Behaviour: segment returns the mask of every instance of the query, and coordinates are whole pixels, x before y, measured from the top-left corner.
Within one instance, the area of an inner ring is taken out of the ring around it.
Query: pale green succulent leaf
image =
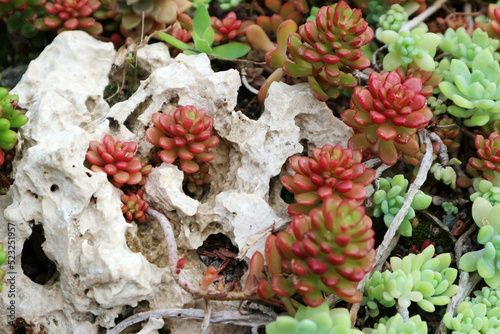
[[[459,269],[460,269],[467,272],[473,272],[477,270],[477,263],[479,259],[480,258],[481,258],[484,252],[484,249],[482,250],[471,252],[469,252],[463,255],[460,259],[459,265]]]

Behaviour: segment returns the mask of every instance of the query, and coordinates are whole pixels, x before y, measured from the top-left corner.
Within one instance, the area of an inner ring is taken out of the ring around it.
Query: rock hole
[[[90,96],[86,99],[85,103],[86,107],[90,114],[91,113],[92,113],[95,108],[96,104],[96,99]]]
[[[240,280],[244,273],[247,267],[246,261],[240,261],[236,259],[239,249],[233,245],[230,239],[222,233],[210,235],[197,250],[201,260],[207,267],[212,266],[216,269],[220,276],[224,276],[226,284],[225,287],[227,291],[238,290],[236,291],[241,291],[241,284]]]
[[[51,193],[52,192],[56,192],[59,188],[56,184],[52,184],[50,188]]]
[[[48,258],[43,250],[42,245],[45,241],[44,231],[42,225],[34,225],[30,237],[24,242],[23,249],[21,256],[21,266],[24,273],[27,276],[35,283],[42,285],[47,284],[50,280],[52,285],[59,275],[55,263]]]
[[[134,110],[127,118],[124,122],[124,124],[131,132],[136,133],[137,119],[151,104],[152,102],[152,97],[148,96],[145,100],[138,105]]]
[[[109,126],[110,130],[117,130],[119,129],[119,125],[118,120],[117,122],[114,118],[110,117],[107,117],[107,119],[109,122]]]
[[[287,204],[291,204],[294,203],[294,194],[287,189],[283,186],[281,190],[280,195],[281,199]]]

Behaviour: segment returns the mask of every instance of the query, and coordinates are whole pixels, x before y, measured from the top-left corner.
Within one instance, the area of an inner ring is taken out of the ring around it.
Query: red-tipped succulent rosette
[[[47,30],[58,29],[58,33],[68,30],[84,30],[90,34],[97,35],[103,31],[103,27],[101,23],[97,22],[94,18],[90,17],[94,12],[98,10],[101,5],[100,0],[49,0],[45,5],[45,9],[49,15],[43,18],[40,18],[35,21],[34,26],[40,30]]]
[[[170,114],[155,113],[151,116],[154,126],[147,129],[146,136],[149,142],[154,145],[162,149],[157,153],[161,160],[167,163],[174,163],[178,157],[181,169],[186,173],[196,173],[199,169],[199,165],[194,159],[204,162],[210,161],[214,159],[214,153],[207,151],[219,143],[218,137],[212,135],[213,123],[213,119],[205,114],[204,109],[198,109],[193,106],[187,106],[170,111]]]
[[[334,146],[327,144],[320,148],[315,148],[312,152],[312,158],[295,156],[290,158],[290,164],[292,168],[296,173],[294,176],[286,175],[282,178],[283,185],[290,191],[295,194],[295,203],[289,205],[288,210],[290,215],[307,214],[312,209],[322,204],[320,203],[334,195],[342,198],[355,200],[361,203],[366,198],[366,192],[365,187],[372,182],[375,177],[375,172],[372,168],[367,168],[361,163],[362,159],[362,154],[360,150],[343,149],[340,145]]]
[[[126,184],[131,185],[143,185],[145,182],[145,176],[151,172],[152,166],[147,164],[134,155],[137,148],[137,143],[133,142],[123,142],[119,141],[115,142],[111,135],[105,135],[103,143],[96,141],[91,141],[89,145],[89,149],[86,154],[86,159],[91,165],[91,170],[95,172],[103,172],[109,175],[113,185],[119,188]]]
[[[427,106],[427,100],[421,93],[423,87],[421,78],[407,78],[405,81],[397,71],[392,71],[381,74],[374,72],[369,77],[369,89],[358,86],[354,90],[351,101],[350,108],[342,113],[342,120],[357,132],[349,141],[348,147],[363,150],[369,150],[373,154],[377,154],[385,164],[392,165],[397,161],[399,152],[411,156],[417,155],[419,149],[419,145],[414,136],[418,130],[426,127],[432,118],[433,114]]]
[[[245,34],[245,30],[249,23],[250,22],[243,24],[242,20],[237,19],[236,13],[230,11],[226,17],[221,20],[215,17],[211,17],[212,27],[214,30],[214,41],[219,42],[225,40],[231,40],[238,36]]]
[[[121,200],[124,205],[123,205],[121,209],[126,219],[131,221],[135,220],[141,223],[146,223],[146,217],[145,213],[149,207],[149,204],[145,200],[141,199],[144,192],[145,191],[141,190],[136,194],[122,195]]]
[[[475,140],[475,145],[477,150],[478,158],[472,156],[469,160],[466,168],[469,173],[474,176],[479,176],[477,172],[482,171],[482,177],[488,180],[493,180],[495,177],[495,172],[500,172],[500,135],[495,131],[489,135],[488,139],[486,139],[481,135],[476,135]]]
[[[272,277],[272,289],[279,296],[286,297],[296,292],[300,294],[307,305],[314,307],[319,306],[323,301],[323,292],[335,294],[347,302],[356,303],[362,301],[362,293],[357,290],[357,284],[372,268],[375,257],[374,242],[371,218],[365,215],[365,209],[354,201],[331,197],[324,202],[322,208],[312,210],[309,215],[294,216],[293,221],[286,231],[280,232],[275,236],[271,236],[266,244],[266,259],[273,257],[273,270],[269,270]]]
[[[362,54],[361,47],[369,43],[373,38],[373,31],[362,17],[361,9],[351,9],[343,0],[334,6],[325,6],[320,8],[315,21],[309,21],[299,27],[299,33],[293,33],[289,35],[288,47],[290,54],[290,58],[283,66],[283,70],[289,75],[299,77],[307,77],[315,97],[322,101],[338,97],[339,91],[337,87],[352,88],[356,85],[356,79],[346,67],[361,70],[370,66],[370,60]]]

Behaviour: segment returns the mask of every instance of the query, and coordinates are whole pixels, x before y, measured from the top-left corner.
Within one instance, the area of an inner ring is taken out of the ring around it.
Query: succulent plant
[[[464,271],[471,272],[477,271],[478,273],[491,288],[495,288],[500,287],[500,237],[499,233],[500,229],[500,204],[492,206],[490,202],[482,197],[477,197],[472,206],[472,216],[476,224],[480,227],[477,238],[478,242],[485,246],[482,249],[464,254],[460,259],[459,268]]]
[[[131,185],[143,185],[146,181],[145,176],[150,173],[152,169],[152,165],[147,165],[145,161],[142,161],[134,155],[137,148],[137,143],[133,142],[127,142],[115,141],[111,135],[105,135],[102,143],[95,141],[91,141],[89,145],[89,149],[86,154],[86,159],[91,165],[91,170],[95,172],[103,172],[107,174],[111,182],[114,186],[119,188],[126,184]]]
[[[293,1],[288,1],[282,4],[282,1],[266,1],[266,6],[272,10],[275,14],[274,13],[271,17],[262,15],[256,18],[256,22],[262,29],[268,33],[272,32],[276,33],[278,28],[281,24],[287,20],[292,20],[297,24],[302,21],[302,15],[308,11],[302,12],[298,9]]]
[[[414,136],[418,130],[427,126],[433,115],[428,107],[426,98],[421,93],[423,87],[421,78],[409,78],[405,79],[396,71],[381,74],[374,72],[369,76],[369,89],[358,86],[354,90],[351,100],[350,109],[345,110],[341,115],[344,122],[355,130],[356,134],[350,139],[348,144],[350,148],[365,150],[369,149],[372,154],[377,154],[386,165],[393,165],[397,160],[399,152],[412,156],[418,153],[419,145]]]
[[[478,158],[472,156],[469,160],[466,168],[469,173],[474,176],[479,176],[477,172],[482,172],[482,177],[488,180],[492,180],[495,176],[494,172],[500,172],[500,135],[495,131],[493,131],[486,140],[482,135],[476,135],[475,140],[475,145],[477,150]]]
[[[480,24],[479,25],[483,30],[487,32],[490,37],[493,38],[499,39],[500,37],[500,8],[498,4],[490,3],[488,6],[488,16],[490,20],[490,21],[486,23]],[[476,23],[478,22],[476,19]]]
[[[474,30],[472,38],[467,32],[463,26],[458,29],[454,30],[450,28],[445,32],[444,36],[439,45],[442,50],[450,54],[452,58],[460,60],[470,67],[471,66],[476,55],[484,49],[489,49],[496,61],[500,60],[500,54],[495,52],[500,44],[499,40],[489,38],[487,33],[478,28]]]
[[[381,15],[378,21],[379,28],[377,30],[377,34],[379,34],[383,31],[387,30],[391,30],[397,32],[401,29],[402,25],[408,21],[408,15],[405,10],[401,5],[397,4],[393,4],[388,11]]]
[[[26,116],[21,114],[16,108],[18,101],[18,95],[10,95],[8,89],[4,87],[0,87],[0,167],[3,163],[5,158],[4,152],[12,149],[15,145],[17,141],[17,133],[11,129],[14,128],[18,128],[26,124],[28,120]]]
[[[234,7],[236,7],[240,4],[242,0],[218,0],[219,5],[222,10],[226,11]]]
[[[383,67],[385,71],[392,71],[401,66],[410,65],[414,67],[419,68],[425,71],[435,71],[434,57],[440,40],[439,36],[433,33],[424,33],[423,28],[416,28],[410,31],[404,30],[399,33],[391,30],[386,30],[380,33],[378,38],[384,43],[388,45],[389,53],[383,58]]]
[[[389,227],[398,212],[400,211],[406,197],[406,192],[409,182],[401,173],[391,178],[379,178],[379,189],[375,192],[373,197],[374,207],[373,216],[377,218],[383,216],[384,223]],[[415,217],[415,210],[422,210],[427,208],[432,202],[432,197],[427,195],[420,191],[419,191],[414,198],[410,207],[398,230],[401,235],[408,237],[412,235],[412,226],[410,220]]]
[[[445,185],[449,185],[452,189],[456,189],[457,176],[456,172],[453,168],[452,166],[444,166],[439,163],[435,162],[432,166],[429,172],[433,175],[436,180],[439,181],[443,182]],[[460,164],[459,160],[456,164]]]
[[[454,203],[446,201],[441,204],[441,206],[447,215],[455,215],[458,213],[458,209]]]
[[[374,329],[367,328],[363,329],[363,333],[368,334],[428,334],[427,322],[422,321],[419,315],[414,316],[405,321],[400,314],[396,314],[390,318],[382,318],[379,323],[375,325]]]
[[[211,17],[212,27],[215,33],[214,36],[214,41],[219,42],[223,40],[231,40],[238,36],[245,34],[245,26],[242,26],[242,21],[237,19],[237,15],[233,12],[229,12],[225,18],[221,20],[215,17]]]
[[[203,185],[209,184],[212,180],[209,172],[209,165],[206,163],[201,163],[198,171],[194,173],[188,174],[190,173],[185,173],[185,177],[186,187],[189,192],[195,197],[193,198],[199,198],[203,192]]]
[[[36,12],[35,8],[40,7],[45,4],[45,0],[2,0],[0,3],[0,18],[9,17],[13,15],[14,13],[19,12],[23,14],[18,18],[21,19],[32,20],[36,19]]]
[[[474,291],[475,298],[467,297],[465,301],[460,304],[457,309],[457,314],[454,318],[451,313],[446,313],[443,319],[445,326],[449,329],[453,330],[453,333],[460,334],[491,334],[500,332],[500,289],[491,289],[487,287],[483,287],[481,291]]]
[[[325,302],[317,307],[310,307],[300,306],[297,311],[294,318],[287,316],[281,316],[277,317],[276,321],[269,323],[266,327],[266,333],[271,334],[282,334],[286,333],[293,334],[313,334],[328,333],[333,334],[337,333],[348,334],[363,334],[359,330],[352,328],[350,316],[348,310],[344,308],[337,308],[330,310],[327,303]]]
[[[439,84],[439,89],[445,96],[453,101],[456,105],[448,107],[448,112],[456,117],[467,118],[463,123],[467,126],[481,126],[500,118],[500,63],[494,59],[492,52],[488,49],[484,49],[475,56],[470,67],[463,61],[456,59],[452,60],[449,68],[450,76],[445,78],[445,80]]]
[[[189,0],[192,2],[193,8],[197,9],[198,7],[203,5],[204,7],[208,9],[210,4],[212,0]]]
[[[362,70],[370,66],[370,60],[362,54],[361,47],[369,43],[373,37],[373,31],[362,17],[361,10],[350,8],[343,0],[333,6],[325,6],[320,9],[315,21],[308,21],[299,27],[299,33],[293,33],[289,35],[288,40],[289,58],[283,63],[283,69],[286,74],[297,77],[307,78],[313,93],[320,101],[325,101],[331,98],[337,98],[339,94],[339,88],[353,88],[356,84],[356,79],[349,71],[345,71],[343,67]],[[273,59],[273,54],[267,54],[266,57]]]
[[[305,303],[310,306],[316,307],[322,304],[324,299],[322,292],[333,293],[348,302],[356,303],[362,301],[362,294],[357,289],[357,284],[372,267],[375,256],[372,222],[370,218],[366,216],[364,208],[351,200],[343,200],[337,197],[332,197],[325,200],[321,209],[314,209],[307,215],[294,216],[292,223],[286,231],[279,232],[276,236],[271,235],[266,242],[266,259],[272,279],[272,289],[279,296],[286,297],[296,292],[301,295]]]
[[[387,11],[388,5],[386,1],[384,0],[370,0],[368,3],[368,7],[365,14],[365,20],[370,24],[378,24],[380,17],[386,13]]]
[[[437,121],[435,126],[434,131],[441,139],[447,147],[448,153],[452,153],[457,152],[460,147],[460,142],[454,141],[459,137],[461,133],[461,129],[456,123],[454,119],[449,117],[443,117]]]
[[[371,316],[377,316],[379,312],[377,301],[382,305],[386,307],[391,307],[398,303],[399,308],[406,309],[414,302],[426,312],[435,312],[435,306],[447,305],[450,301],[450,298],[458,292],[458,286],[453,284],[457,276],[457,269],[449,267],[451,262],[451,257],[450,253],[445,253],[435,256],[435,249],[433,245],[430,245],[419,254],[409,254],[402,259],[397,257],[391,257],[390,262],[392,271],[387,270],[383,272],[375,272],[372,277],[367,280],[365,288],[365,297],[361,305],[367,305]]]
[[[291,215],[295,215],[303,213],[307,214],[313,208],[320,206],[321,202],[329,198],[333,195],[343,198],[356,200],[362,202],[366,196],[366,191],[364,187],[371,183],[375,177],[375,171],[370,168],[366,168],[361,162],[363,157],[360,150],[343,149],[340,145],[334,147],[326,143],[322,148],[315,148],[312,152],[312,158],[295,156],[290,158],[289,162],[296,174],[294,176],[286,175],[282,178],[283,185],[290,191],[295,194],[295,203],[289,205],[288,211]]]
[[[49,15],[45,17],[36,19],[34,23],[35,28],[42,30],[52,30],[57,29],[58,33],[68,30],[83,30],[90,34],[95,35],[102,33],[103,29],[102,24],[96,21],[91,15],[101,6],[101,2],[98,0],[48,0],[45,5],[45,9]]]
[[[123,205],[121,209],[127,220],[135,220],[141,223],[146,223],[146,217],[145,213],[149,207],[149,204],[144,200],[142,198],[144,191],[140,190],[137,194],[131,194],[127,195],[127,194],[122,195],[121,200],[124,205]]]
[[[173,109],[168,114],[156,113],[152,115],[153,126],[147,129],[146,136],[149,142],[155,146],[162,148],[157,154],[165,163],[173,163],[178,157],[181,169],[187,173],[196,173],[199,169],[199,164],[194,159],[204,162],[212,161],[215,157],[214,153],[207,150],[217,145],[220,142],[217,136],[212,135],[213,119],[205,114],[204,109],[198,109],[193,106],[184,106],[184,107]]]
[[[479,177],[473,179],[473,185],[475,192],[470,196],[470,200],[473,202],[479,197],[483,198],[489,201],[493,206],[500,203],[500,174],[494,171],[494,178],[489,181]]]
[[[164,30],[167,26],[176,22],[178,14],[182,13],[191,7],[192,3],[188,0],[163,0],[159,1],[151,0],[116,0],[116,7],[117,11],[121,16],[121,24],[120,28],[121,32],[124,36],[130,36],[136,34],[139,36],[144,35],[151,34],[159,30]]]

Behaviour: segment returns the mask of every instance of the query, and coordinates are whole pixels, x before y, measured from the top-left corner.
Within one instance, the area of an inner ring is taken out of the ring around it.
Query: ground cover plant
[[[500,6],[489,2],[353,0],[323,3],[303,0],[230,1],[66,0],[25,1],[5,0],[0,1],[1,28],[5,32],[0,49],[0,69],[5,73],[29,61],[42,50],[39,40],[48,44],[58,34],[71,30],[81,30],[100,40],[113,42],[121,58],[119,79],[112,78],[106,97],[110,105],[128,99],[147,74],[134,61],[137,51],[146,44],[164,43],[173,55],[207,53],[214,71],[235,67],[243,76],[237,107],[250,117],[258,120],[272,83],[307,84],[312,95],[353,131],[345,147],[328,143],[289,158],[278,181],[282,183],[282,198],[288,204],[289,224],[284,230],[269,232],[263,249],[254,253],[238,288],[225,282],[223,271],[242,265],[228,245],[222,253],[222,263],[208,266],[199,283],[188,276],[184,269],[188,259],[179,257],[173,229],[162,208],[144,200],[144,187],[151,172],[162,164],[175,165],[184,175],[184,191],[200,202],[210,189],[216,157],[212,150],[221,143],[211,117],[198,105],[183,105],[153,114],[144,135],[154,147],[148,156],[137,156],[137,142],[116,140],[111,134],[90,142],[83,165],[94,173],[103,173],[120,192],[123,217],[146,228],[152,218],[160,222],[168,248],[168,263],[175,281],[184,291],[206,301],[201,332],[205,332],[212,317],[233,318],[233,323],[252,328],[254,333],[500,333],[499,313],[500,255],[500,115]],[[0,89],[0,196],[4,195],[13,183],[12,160],[23,149],[17,135],[29,120],[9,90],[16,84],[6,81]],[[211,306],[219,300],[245,301],[268,307],[271,317],[249,325],[245,316],[212,311]],[[119,333],[131,324],[146,320],[141,312],[118,324],[108,333]],[[151,310],[151,317],[177,317],[168,310]],[[0,243],[0,266],[6,260]]]

